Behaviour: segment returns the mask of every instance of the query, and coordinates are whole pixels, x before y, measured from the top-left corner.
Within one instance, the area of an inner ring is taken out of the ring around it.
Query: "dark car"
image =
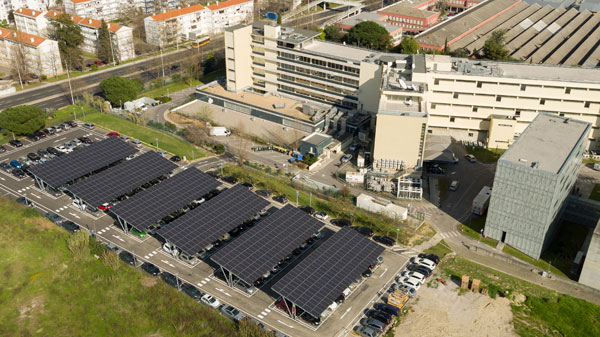
[[[300,315],[300,316],[302,319],[308,322],[318,326],[321,323],[320,318],[316,318],[309,314],[305,312]]]
[[[417,255],[419,256],[417,257],[421,258],[425,258],[430,260],[436,264],[436,265],[439,264],[440,260],[440,259],[437,255],[433,254],[426,254],[422,253]]]
[[[169,273],[165,272],[164,271],[161,275],[161,279],[162,278],[164,282],[173,287],[177,288],[179,284],[177,277]]]
[[[345,299],[345,295],[343,294],[341,294],[335,301],[335,303],[340,304],[344,303]]]
[[[40,131],[37,131],[33,134],[39,137],[41,139],[46,137],[46,134],[44,132]]]
[[[76,127],[79,125],[74,121],[68,121],[64,123],[67,124],[71,127]]]
[[[0,165],[1,169],[8,173],[10,173],[13,169],[13,168],[10,164],[6,162],[2,162]]]
[[[88,137],[85,136],[77,138],[83,143],[87,144],[91,144],[92,142],[92,140]]]
[[[64,229],[71,233],[73,233],[80,230],[80,226],[73,222],[74,221],[66,220],[68,221],[64,221],[61,225]]]
[[[46,151],[52,155],[57,156],[59,156],[63,153],[59,151],[55,148],[53,147],[49,147],[45,150],[48,150]]]
[[[27,156],[28,159],[35,162],[35,161],[39,161],[41,159],[40,156],[39,156],[35,153],[29,153]]]
[[[19,140],[13,140],[9,141],[9,144],[14,147],[22,147],[23,145],[21,141]]]
[[[16,201],[30,207],[33,207],[33,203],[28,199],[25,197],[20,197],[16,199]]]
[[[431,271],[430,269],[423,266],[418,265],[414,264],[411,264],[406,267],[409,271],[413,271],[418,272],[428,277],[431,275]]]
[[[399,308],[389,304],[379,303],[375,303],[374,306],[375,309],[381,311],[382,311],[394,316],[399,316],[400,312],[400,310]]]
[[[125,262],[133,266],[135,266],[135,257],[130,253],[126,251],[122,251],[119,255],[120,259]]]
[[[36,141],[40,140],[40,136],[36,134],[29,134],[25,136],[32,141]]]
[[[286,204],[288,201],[288,200],[285,196],[281,195],[278,195],[273,197],[273,200],[278,202],[282,204]]]
[[[26,175],[25,171],[22,169],[13,169],[11,172],[15,177],[20,178],[24,178]]]
[[[153,264],[148,262],[144,262],[141,266],[141,269],[153,276],[157,276],[160,274],[160,270]]]
[[[221,178],[223,179],[222,180],[230,184],[236,184],[238,180],[236,180],[238,179],[232,176],[225,176]]]
[[[206,172],[207,174],[216,179],[221,179],[223,177],[222,174],[217,171],[210,171]]]
[[[367,278],[371,276],[372,276],[372,271],[370,269],[366,269],[362,274],[362,276]]]
[[[248,187],[249,190],[252,190],[253,186],[251,183],[248,182],[244,182],[240,184],[243,186]]]
[[[6,152],[6,148],[4,146],[0,145],[0,153],[2,153]]]
[[[53,212],[49,212],[44,216],[51,221],[56,224],[58,224],[62,223],[63,219],[60,216]]]
[[[171,157],[170,160],[175,162],[179,162],[181,161],[181,157],[176,155],[175,155]]]
[[[365,236],[371,237],[373,236],[373,232],[370,228],[366,227],[351,227],[354,229],[359,233]]]
[[[315,211],[312,207],[308,206],[304,206],[299,209],[305,212],[310,215],[312,215],[316,212]]]
[[[260,196],[267,198],[271,196],[271,192],[267,190],[257,190],[254,192]]]
[[[391,323],[392,319],[391,315],[385,312],[380,311],[376,310],[368,310],[365,315],[376,320],[380,321],[385,324],[388,325]]]
[[[387,246],[394,246],[396,242],[395,241],[395,240],[389,237],[385,236],[373,236],[373,240],[377,242],[381,243]]]
[[[351,221],[346,219],[338,218],[340,219],[334,219],[330,220],[330,223],[340,227],[351,226]]]
[[[197,288],[192,285],[188,283],[185,283],[181,285],[181,290],[189,296],[194,299],[199,300],[204,294],[200,292]]]
[[[50,154],[47,150],[43,149],[39,149],[37,152],[37,154],[41,157],[47,158],[51,155]]]

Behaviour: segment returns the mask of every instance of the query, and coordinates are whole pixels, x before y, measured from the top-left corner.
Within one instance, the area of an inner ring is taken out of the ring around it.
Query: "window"
[[[540,100],[540,105],[545,105],[545,100],[546,99],[542,98]]]
[[[473,137],[473,133],[468,133],[468,137]]]
[[[520,89],[521,91],[525,91],[526,89],[526,85],[525,84],[521,84]]]
[[[439,85],[439,79],[435,79],[434,81],[434,85]]]
[[[450,117],[450,122],[455,122],[455,117]]]
[[[454,93],[453,96],[453,98],[458,99],[459,97],[459,93]]]
[[[501,96],[497,96],[496,99],[497,102],[501,102],[502,97]]]
[[[436,104],[434,103],[431,104],[431,109],[434,110],[432,109],[436,109]]]
[[[434,130],[428,129],[428,133],[430,134],[434,133],[432,131]]]
[[[483,82],[479,81],[477,83],[477,88],[482,88],[482,83]]]
[[[518,116],[522,115],[521,114],[521,110],[516,109],[518,110],[515,111],[515,115]]]
[[[565,88],[565,94],[570,94],[571,90],[571,88],[567,88],[569,87]]]
[[[477,106],[473,106],[472,110],[473,112],[477,112],[478,111],[478,107]]]
[[[564,113],[559,113],[559,116],[564,117]]]
[[[587,100],[584,104],[585,109],[586,108],[589,108],[590,106],[590,102],[588,101]]]

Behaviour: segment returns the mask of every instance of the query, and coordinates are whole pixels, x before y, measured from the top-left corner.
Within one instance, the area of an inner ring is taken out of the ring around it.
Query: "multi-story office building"
[[[0,64],[11,68],[15,68],[15,62],[19,62],[17,58],[23,57],[28,72],[39,76],[52,76],[62,74],[63,70],[57,42],[23,32],[0,28]]]
[[[14,12],[17,29],[21,31],[45,37],[49,37],[49,30],[51,26],[51,21],[64,14],[56,11],[40,12],[25,8],[21,8]],[[134,50],[132,29],[128,27],[112,23],[107,23],[107,28],[109,31],[112,41],[112,52],[116,61],[119,62],[128,60],[134,58]],[[81,48],[88,52],[96,54],[98,42],[99,32],[101,25],[101,21],[89,18],[70,15],[72,21],[80,27],[84,39]]]
[[[558,221],[566,199],[576,181],[591,125],[585,122],[552,114],[540,113],[501,157],[497,163],[493,189],[484,231],[484,235],[506,243],[534,258],[538,259],[551,240],[558,227]]]
[[[543,65],[493,62],[454,58],[442,55],[408,55],[389,54],[318,40],[316,32],[257,22],[253,25],[231,27],[225,32],[227,89],[235,92],[250,90],[260,93],[275,93],[295,98],[335,105],[342,110],[372,115],[375,129],[375,142],[373,156],[375,166],[388,169],[420,167],[421,151],[410,152],[410,156],[386,147],[402,144],[415,144],[419,149],[423,147],[420,131],[423,127],[421,122],[408,123],[409,117],[426,117],[426,133],[436,135],[449,135],[458,140],[481,142],[492,148],[507,148],[540,112],[545,112],[589,122],[593,125],[587,135],[590,149],[596,150],[600,145],[600,68],[589,69]],[[412,133],[403,130],[409,125],[419,130]],[[385,146],[379,146],[377,139],[382,139]],[[399,137],[397,143],[389,143],[395,137]],[[383,117],[377,122],[378,114]]]
[[[157,46],[174,44],[188,40],[193,40],[201,36],[220,33],[224,29],[238,24],[251,22],[253,17],[253,1],[249,0],[228,0],[230,1],[219,2],[205,7],[201,5],[194,5],[155,15],[144,19],[146,35],[146,39],[149,44]]]

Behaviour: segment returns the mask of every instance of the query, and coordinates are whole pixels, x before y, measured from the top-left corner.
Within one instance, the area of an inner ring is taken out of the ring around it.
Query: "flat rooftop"
[[[422,10],[417,8],[416,9],[414,4],[402,2],[392,6],[388,7],[383,10],[379,10],[378,13],[382,13],[397,14],[402,15],[419,18],[428,18],[439,13],[438,12],[426,10]]]
[[[586,138],[591,124],[578,120],[557,116],[552,114],[540,113],[529,125],[520,136],[501,157],[500,160],[509,162],[527,167],[533,168],[555,174],[559,172],[579,141]]]
[[[310,135],[309,135],[302,139],[302,141],[310,144],[317,145],[318,145],[327,140],[332,138],[331,136],[324,134],[318,133],[314,133]]]
[[[304,114],[302,111],[303,104],[292,99],[270,95],[262,96],[261,95],[247,92],[236,93],[228,91],[221,85],[217,85],[213,87],[208,86],[202,90],[234,100],[257,106],[264,109],[287,115],[291,117],[309,121],[311,116]],[[275,104],[285,104],[285,108],[276,109],[272,106]]]
[[[380,54],[376,51],[341,44],[317,40],[313,40],[310,44],[306,44],[302,50],[310,51],[312,53],[319,54],[325,57],[332,57],[359,62],[364,60],[374,54]]]

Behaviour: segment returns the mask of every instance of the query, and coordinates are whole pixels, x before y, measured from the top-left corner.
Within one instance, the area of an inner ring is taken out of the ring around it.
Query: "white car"
[[[412,277],[397,277],[396,280],[397,283],[403,285],[407,285],[414,288],[416,290],[418,290],[419,289],[421,285],[421,281],[419,279]]]
[[[205,294],[205,295],[201,297],[201,302],[213,308],[214,309],[218,309],[218,308],[220,305],[220,303],[218,299],[209,294]]]
[[[410,277],[414,278],[419,279],[421,284],[423,284],[426,277],[422,274],[414,271],[410,271],[406,270],[402,272],[401,272],[399,276],[402,277]]]
[[[73,150],[70,148],[65,147],[67,146],[61,145],[56,148],[57,150],[62,152],[65,153],[71,153]]]
[[[423,266],[433,271],[435,269],[436,265],[434,262],[428,259],[424,258],[413,257],[410,259],[411,263],[412,263]]]
[[[353,156],[350,154],[346,154],[341,158],[341,162],[344,163],[349,162],[351,160]]]
[[[80,208],[85,204],[78,199],[74,199],[71,204],[77,208]]]
[[[328,219],[328,215],[326,213],[322,212],[319,212],[315,214],[314,217],[318,219],[323,220],[323,221]]]

